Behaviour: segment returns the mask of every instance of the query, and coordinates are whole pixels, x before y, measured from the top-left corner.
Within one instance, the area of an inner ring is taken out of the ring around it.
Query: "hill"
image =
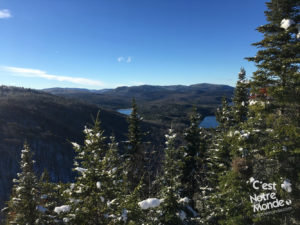
[[[114,89],[98,90],[64,89],[57,88],[51,89],[45,89],[44,91],[60,96],[76,99],[79,99],[85,102],[89,102],[111,110],[123,109],[130,108],[132,98],[135,98],[139,107],[140,113],[145,119],[161,123],[168,124],[172,122],[176,122],[180,124],[186,124],[189,112],[190,112],[193,106],[196,106],[203,117],[210,115],[213,115],[216,109],[220,104],[223,96],[230,98],[233,94],[234,88],[227,85],[219,85],[202,83],[188,86],[183,85],[161,86],[144,85],[129,87],[125,86]]]
[[[25,141],[28,142],[35,155],[36,165],[36,170],[40,173],[46,168],[49,172],[52,180],[65,182],[73,179],[72,171],[74,152],[70,142],[79,142],[81,145],[84,137],[82,132],[84,126],[93,122],[92,117],[96,115],[100,107],[93,104],[65,98],[39,91],[14,87],[0,86],[0,186],[0,208],[8,196],[11,189],[12,181],[19,169],[20,152]],[[101,109],[100,117],[102,121],[102,126],[105,130],[107,135],[115,134],[119,141],[125,140],[127,129],[126,117],[116,112],[104,109]],[[144,130],[161,129],[156,125],[148,123],[143,123]],[[154,134],[158,132],[150,132]],[[155,139],[152,135],[151,139]]]

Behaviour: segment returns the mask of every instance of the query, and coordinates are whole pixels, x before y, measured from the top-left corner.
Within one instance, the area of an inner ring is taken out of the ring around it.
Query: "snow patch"
[[[56,212],[58,214],[68,212],[71,210],[71,206],[69,205],[61,205],[63,206],[55,207],[54,212]]]
[[[147,199],[142,201],[137,204],[139,205],[141,209],[145,209],[158,207],[163,201],[162,199],[153,198],[149,198]]]
[[[286,30],[292,25],[296,23],[292,20],[290,19],[283,19],[281,22],[280,27]]]
[[[73,170],[75,170],[79,172],[84,173],[88,170],[86,169],[81,167],[77,167]]]
[[[84,132],[86,134],[88,134],[92,133],[93,130],[91,129],[87,129],[89,128],[85,127]]]
[[[284,180],[285,181],[281,184],[281,188],[288,192],[291,192],[292,190],[291,185],[292,185],[288,179]]]
[[[99,181],[95,183],[97,184],[96,185],[97,189],[101,189],[101,182]]]
[[[182,203],[189,203],[190,199],[187,197],[183,197],[185,198],[182,198],[177,202]]]
[[[75,149],[80,149],[80,145],[74,142],[71,142],[71,143]]]
[[[86,145],[88,145],[92,144],[92,141],[90,140],[85,140]]]
[[[67,223],[71,220],[70,219],[65,217],[64,219],[63,217],[63,222],[66,223]]]

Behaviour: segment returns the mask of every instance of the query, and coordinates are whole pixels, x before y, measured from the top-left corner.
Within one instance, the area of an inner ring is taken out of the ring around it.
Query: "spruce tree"
[[[222,207],[220,201],[222,200],[220,197],[220,178],[223,177],[230,168],[232,158],[230,154],[230,149],[231,145],[228,136],[229,131],[235,124],[233,109],[229,104],[226,98],[223,98],[221,107],[217,109],[216,116],[218,123],[218,127],[212,132],[211,136],[204,159],[205,165],[205,176],[200,188],[201,191],[200,196],[198,209],[200,213],[201,218],[201,224],[217,224],[220,219],[224,216]]]
[[[257,69],[254,73],[253,77],[252,86],[253,91],[258,95],[261,90],[265,89],[268,95],[274,99],[273,103],[282,110],[290,104],[299,108],[299,104],[300,89],[299,84],[300,80],[299,67],[299,53],[300,49],[299,36],[299,20],[300,22],[299,10],[300,4],[298,0],[272,0],[266,3],[268,8],[268,9],[265,13],[268,23],[256,29],[265,36],[262,41],[252,44],[259,48],[255,57],[250,57],[246,59],[256,63]]]
[[[159,194],[160,198],[164,200],[158,208],[160,213],[158,217],[160,224],[170,225],[177,224],[193,224],[193,222],[198,215],[190,204],[192,200],[187,197],[181,197],[184,193],[182,192],[183,188],[181,182],[183,174],[183,152],[181,148],[177,148],[175,143],[176,139],[176,134],[173,129],[169,129],[169,132],[166,136],[166,140],[165,157],[163,163],[163,174],[161,179],[162,188]]]
[[[238,75],[238,80],[236,84],[233,101],[233,106],[234,118],[236,123],[243,122],[246,120],[248,112],[249,92],[249,85],[246,79],[246,72],[243,67],[241,70],[239,74]]]
[[[265,161],[272,161],[277,162],[278,169],[277,173],[270,173],[267,179],[276,181],[278,188],[284,181],[289,180],[293,187],[291,192],[284,191],[279,188],[277,191],[278,196],[288,198],[292,200],[292,204],[293,212],[283,213],[275,216],[278,222],[284,223],[285,221],[292,223],[299,220],[300,206],[296,203],[300,197],[299,185],[300,181],[299,173],[300,151],[299,152],[300,122],[299,110],[300,104],[300,84],[299,61],[300,41],[299,43],[300,2],[296,0],[273,0],[267,3],[268,10],[265,13],[267,21],[266,25],[260,26],[257,30],[265,36],[261,41],[253,44],[259,48],[255,56],[247,59],[256,63],[257,69],[254,74],[251,86],[254,98],[251,111],[258,117],[265,121],[265,129],[260,132],[268,134],[268,138],[260,147],[261,155],[263,155]]]
[[[218,129],[222,130],[227,130],[232,126],[235,124],[234,117],[232,110],[232,108],[229,103],[227,99],[224,96],[222,99],[222,104],[220,108],[217,108],[216,114],[216,118],[219,123]]]
[[[37,208],[39,212],[39,216],[38,220],[39,224],[53,224],[56,218],[56,215],[54,211],[53,211],[56,206],[60,203],[60,198],[59,194],[57,190],[57,184],[53,183],[50,181],[50,177],[48,171],[45,169],[40,178],[38,188],[39,186],[39,204]]]
[[[32,153],[28,145],[24,143],[24,148],[21,152],[21,163],[20,161],[21,172],[17,174],[18,178],[13,180],[14,186],[13,184],[12,194],[10,199],[8,203],[8,212],[6,220],[6,224],[10,224],[29,225],[39,224],[37,220],[39,215],[39,213],[37,209],[38,205],[38,184],[36,176],[34,170],[34,162],[32,159]]]
[[[140,122],[142,119],[138,114],[135,99],[132,99],[132,111],[128,119],[129,126],[128,129],[128,143],[127,150],[125,154],[126,160],[127,179],[130,191],[133,191],[135,189],[146,172],[145,151],[142,145],[142,134],[140,126]]]
[[[200,120],[201,118],[197,111],[195,107],[192,114],[190,118],[190,126],[185,130],[184,137],[186,144],[183,148],[183,166],[182,170],[183,172],[181,181],[183,188],[181,195],[189,198],[191,202],[192,207],[195,207],[195,203],[194,200],[195,194],[199,189],[201,182],[200,180],[203,179],[204,174],[202,170],[204,169],[204,158],[206,145],[205,142],[205,134],[199,126]]]
[[[62,215],[64,221],[70,221],[76,224],[108,224],[108,217],[106,217],[107,204],[109,204],[109,200],[103,196],[105,179],[102,172],[102,161],[108,149],[106,142],[106,138],[103,131],[100,126],[99,112],[94,124],[94,125],[91,129],[86,127],[84,130],[85,138],[85,145],[82,147],[75,143],[73,144],[77,154],[76,159],[74,164],[75,166],[74,170],[78,172],[75,184],[71,184],[69,189],[66,190],[70,200],[69,204],[64,207],[58,208],[60,207],[55,208],[57,213]]]
[[[78,176],[75,183],[70,184],[68,188],[64,192],[64,196],[69,200],[66,204],[61,206],[57,206],[54,210],[59,216],[62,222],[74,224],[91,224],[95,225],[120,224],[126,224],[127,220],[127,212],[123,204],[125,198],[126,200],[126,179],[123,168],[121,158],[119,154],[118,145],[112,135],[108,144],[104,135],[98,115],[94,125],[91,129],[85,127],[84,132],[86,136],[84,146],[80,146],[74,142],[73,145],[77,153],[74,170],[78,172]]]

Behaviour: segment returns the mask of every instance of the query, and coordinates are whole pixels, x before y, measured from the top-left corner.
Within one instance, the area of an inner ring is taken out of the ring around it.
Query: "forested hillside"
[[[79,99],[85,102],[93,103],[105,108],[114,110],[130,108],[132,98],[134,98],[139,106],[140,113],[142,114],[145,119],[164,124],[176,123],[180,126],[186,126],[188,123],[188,115],[196,105],[199,113],[204,117],[210,115],[214,115],[216,108],[220,106],[222,97],[232,98],[234,88],[227,85],[204,84],[206,83],[187,86],[181,85],[161,86],[145,85],[129,87],[119,87],[115,89],[99,90],[68,89],[60,88],[45,89],[44,91],[60,96],[71,98]]]
[[[51,181],[59,182],[57,181],[65,182],[73,180],[74,174],[71,169],[75,153],[70,142],[75,141],[79,143],[83,143],[84,137],[82,131],[86,125],[92,124],[100,108],[96,105],[76,101],[33,90],[13,87],[1,86],[0,89],[0,191],[0,205],[3,206],[9,195],[12,183],[12,180],[20,169],[18,165],[20,158],[20,152],[24,142],[28,143],[35,154],[36,163],[35,168],[38,174],[42,173],[44,169],[48,169]],[[101,117],[104,120],[103,125],[107,135],[114,134],[120,141],[125,140],[128,125],[125,116],[113,111],[101,109]],[[148,135],[148,139],[156,140],[153,134],[159,133],[160,126],[147,123],[143,123],[143,129],[151,131],[152,129],[157,131]]]

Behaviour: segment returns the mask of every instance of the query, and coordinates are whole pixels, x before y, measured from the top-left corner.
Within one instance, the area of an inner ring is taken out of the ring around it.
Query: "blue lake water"
[[[200,124],[199,126],[205,128],[216,128],[218,126],[218,122],[216,121],[216,117],[214,116],[206,116]],[[130,115],[132,111],[131,107],[130,109],[120,109],[116,111],[118,112],[125,115]]]
[[[218,123],[215,116],[206,116],[200,124],[199,126],[205,128],[216,128],[218,125]]]
[[[116,111],[118,112],[125,115],[130,115],[132,111],[131,107],[130,109],[120,109]]]

